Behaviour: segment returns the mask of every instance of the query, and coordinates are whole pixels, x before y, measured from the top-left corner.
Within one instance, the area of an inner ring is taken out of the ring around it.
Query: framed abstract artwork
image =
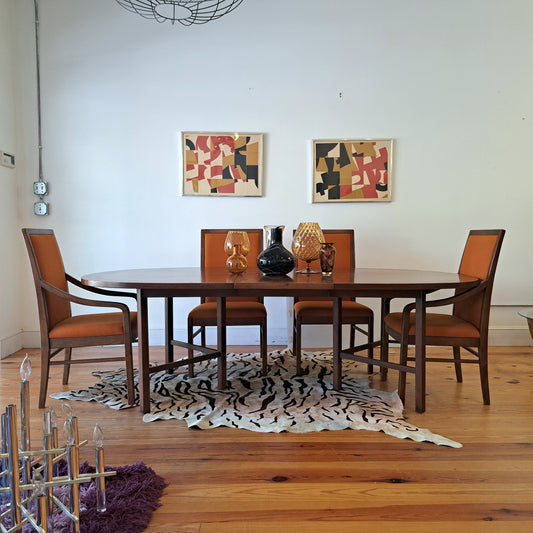
[[[348,140],[313,140],[313,192],[312,197],[314,203],[351,202],[391,202],[391,168],[393,143],[392,139]]]
[[[183,194],[193,196],[262,196],[262,152],[263,134],[233,133],[200,133],[182,132],[183,161]]]

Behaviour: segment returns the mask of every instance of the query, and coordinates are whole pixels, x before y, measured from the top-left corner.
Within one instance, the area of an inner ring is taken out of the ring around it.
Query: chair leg
[[[134,381],[133,362],[132,345],[131,340],[125,344],[125,362],[126,370],[127,390],[128,404],[132,407],[135,403],[135,392]]]
[[[381,306],[380,329],[380,342],[381,340],[380,357],[381,361],[388,362],[389,354],[389,336],[386,329],[385,320],[385,316],[390,313],[390,298],[381,298]],[[382,365],[380,368],[381,381],[386,381],[387,377],[388,369]]]
[[[480,375],[482,391],[483,401],[484,405],[490,405],[490,393],[489,389],[488,368],[488,348],[485,344],[485,346],[480,346],[478,354],[479,358]]]
[[[455,369],[456,379],[458,383],[462,383],[463,380],[462,375],[462,369],[460,359],[460,347],[453,346],[453,353]]]
[[[63,382],[62,380],[63,385],[67,385],[68,383],[69,376],[70,370],[70,364],[72,352],[72,348],[68,347],[70,348],[64,348],[65,355],[64,359],[65,365],[64,363],[63,376]]]
[[[294,317],[293,330],[293,354],[295,358],[296,366],[296,375],[300,376],[302,375],[301,360],[301,323],[297,317]]]
[[[47,346],[41,346],[41,360],[40,383],[39,404],[39,408],[44,408],[46,403],[48,382],[49,378],[49,365],[50,351]]]
[[[374,359],[373,353],[374,331],[374,321],[372,316],[369,320],[368,324],[367,341],[369,345],[368,350],[368,359]],[[368,364],[367,370],[368,374],[373,374],[373,364]]]
[[[190,344],[193,344],[194,335],[193,328],[194,330],[194,325],[191,319],[188,319],[187,327],[188,333],[188,338],[187,342]],[[191,362],[188,366],[188,376],[192,378],[194,375],[194,364]],[[194,357],[194,350],[190,348],[188,350],[188,358],[190,359]]]
[[[398,394],[403,404],[405,404],[406,381],[406,377],[407,373],[400,371],[399,373],[398,390]],[[408,344],[404,344],[402,343],[400,347],[400,364],[405,365],[407,364],[408,350]]]
[[[354,348],[355,344],[355,324],[350,324],[350,329],[349,346],[350,350]]]
[[[267,357],[268,359],[267,346],[267,324],[266,319],[260,326],[260,348],[262,363],[262,372],[265,376],[268,372]]]
[[[388,362],[389,358],[389,337],[386,332],[382,334],[380,352],[380,357],[381,361]],[[381,382],[387,381],[387,367],[380,367]]]

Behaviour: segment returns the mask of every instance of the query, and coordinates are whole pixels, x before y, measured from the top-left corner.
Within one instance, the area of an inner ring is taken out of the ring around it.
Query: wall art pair
[[[263,135],[255,133],[195,133],[183,132],[182,136],[183,162],[183,194],[187,196],[235,196],[239,197],[262,196]],[[313,140],[312,183],[312,198],[314,203],[356,202],[373,201],[378,202],[391,201],[391,168],[393,143],[392,139],[341,139],[337,140]]]

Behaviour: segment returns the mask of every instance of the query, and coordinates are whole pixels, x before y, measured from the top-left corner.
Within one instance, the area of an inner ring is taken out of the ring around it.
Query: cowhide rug
[[[259,354],[227,354],[228,389],[216,390],[216,361],[203,362],[195,365],[195,378],[186,377],[186,367],[178,368],[174,374],[156,373],[151,375],[151,413],[143,415],[145,423],[161,419],[178,419],[186,421],[189,427],[204,429],[225,426],[260,432],[289,432],[302,433],[326,430],[361,429],[383,432],[392,436],[460,448],[461,444],[408,423],[402,415],[403,407],[397,393],[382,392],[368,388],[368,379],[353,361],[343,361],[343,389],[337,392],[332,386],[332,356],[327,353],[302,353],[302,362],[305,374],[296,377],[294,359],[290,350],[270,352],[268,375],[262,376]],[[93,372],[102,380],[88,389],[51,394],[51,398],[100,402],[114,409],[127,409],[125,375],[124,370]]]

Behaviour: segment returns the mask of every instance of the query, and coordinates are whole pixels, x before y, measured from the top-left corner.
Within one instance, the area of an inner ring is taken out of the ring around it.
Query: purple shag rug
[[[106,477],[106,511],[102,513],[96,511],[96,490],[94,482],[80,485],[80,533],[140,533],[146,530],[154,511],[160,506],[159,500],[167,483],[149,467],[142,462],[133,464],[121,467],[106,467],[106,471],[117,471],[115,476]],[[55,505],[53,517],[49,517],[49,530],[55,533],[71,533],[71,522]],[[68,487],[56,487],[53,492],[64,504],[68,505]],[[94,467],[85,462],[80,465],[80,473],[95,473]],[[66,462],[61,460],[59,475],[66,475]],[[23,532],[34,530],[24,527]],[[8,523],[3,525],[9,527]]]

